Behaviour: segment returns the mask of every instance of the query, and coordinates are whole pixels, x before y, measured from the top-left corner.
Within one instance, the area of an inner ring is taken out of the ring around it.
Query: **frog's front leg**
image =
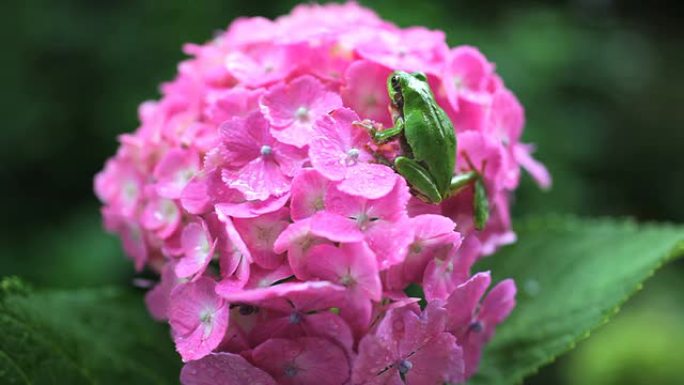
[[[443,197],[429,172],[414,160],[401,156],[400,156],[395,159],[394,163],[396,171],[405,178],[411,188],[419,194],[423,198],[431,203],[438,203],[442,201]]]
[[[398,118],[393,122],[395,123],[394,127],[389,128],[381,130],[378,130],[375,125],[371,122],[367,121],[355,122],[354,124],[361,127],[365,128],[375,143],[380,144],[386,143],[394,139],[402,133],[404,129],[404,122],[403,118]]]

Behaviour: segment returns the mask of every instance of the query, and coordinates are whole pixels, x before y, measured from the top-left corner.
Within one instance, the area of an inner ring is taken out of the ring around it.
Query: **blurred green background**
[[[117,147],[116,135],[136,128],[136,107],[141,101],[158,97],[158,83],[173,78],[184,41],[202,42],[239,15],[275,16],[288,12],[296,1],[151,1],[29,0],[4,2],[0,18],[4,52],[0,61],[0,98],[3,124],[0,130],[0,275],[18,274],[39,286],[77,287],[129,282],[133,272],[130,263],[123,258],[117,239],[103,233],[99,221],[98,204],[92,193],[92,177]],[[494,62],[507,83],[526,106],[528,122],[524,138],[538,145],[537,157],[548,165],[556,180],[552,192],[542,193],[525,176],[514,209],[516,217],[551,212],[596,216],[608,215],[629,216],[644,220],[684,222],[684,46],[683,14],[676,3],[602,0],[548,1],[437,1],[361,1],[379,12],[381,16],[404,26],[417,24],[446,30],[451,45],[469,44],[478,46]],[[679,262],[661,271],[610,325],[603,328],[571,354],[531,378],[526,384],[677,384],[684,378],[684,264]]]

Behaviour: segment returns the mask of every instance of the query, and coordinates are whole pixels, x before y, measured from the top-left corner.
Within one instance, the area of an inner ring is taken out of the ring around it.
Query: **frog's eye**
[[[392,75],[391,80],[391,85],[394,90],[398,92],[400,89],[399,75]]]

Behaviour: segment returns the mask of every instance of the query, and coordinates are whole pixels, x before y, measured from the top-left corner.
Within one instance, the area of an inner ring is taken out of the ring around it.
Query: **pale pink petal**
[[[329,181],[314,169],[303,169],[293,178],[291,190],[292,197],[290,207],[292,219],[296,221],[308,217],[325,208],[325,196],[330,184]]]
[[[398,177],[396,173],[390,168],[386,166],[378,164],[362,163],[358,163],[352,167],[348,167],[345,177],[337,186],[339,190],[348,194],[363,197],[369,199],[378,199],[388,194],[393,188]]]
[[[239,218],[234,219],[234,223],[235,227],[249,249],[253,260],[258,264],[267,269],[273,269],[277,267],[281,264],[285,257],[284,255],[275,253],[273,247],[275,241],[283,230],[289,225],[289,211],[285,207],[277,211],[259,216],[255,218]]]
[[[175,263],[170,261],[163,266],[160,278],[160,282],[145,294],[145,302],[152,317],[159,321],[168,319],[169,296],[172,290],[178,285],[185,282],[176,276],[174,271]]]
[[[541,188],[548,189],[552,186],[552,179],[550,174],[544,165],[540,162],[534,159],[531,155],[531,146],[519,144],[513,148],[514,155],[515,159],[534,179]]]
[[[390,104],[389,96],[386,87],[387,79],[391,73],[391,69],[381,65],[365,60],[359,60],[351,64],[348,68],[345,74],[345,85],[342,89],[342,96],[346,106],[348,106],[358,112],[363,119],[370,119],[380,123],[387,127],[392,126],[392,121],[388,108]]]
[[[220,124],[234,117],[245,117],[258,109],[258,101],[263,93],[263,89],[259,89],[251,90],[239,87],[228,89],[223,89],[216,91],[211,91],[207,96],[207,104],[205,108],[205,114],[208,120],[215,125]]]
[[[199,170],[199,155],[192,150],[176,149],[172,149],[162,158],[155,168],[153,175],[157,181],[156,187],[158,195],[171,199],[176,199],[180,198],[182,191]]]

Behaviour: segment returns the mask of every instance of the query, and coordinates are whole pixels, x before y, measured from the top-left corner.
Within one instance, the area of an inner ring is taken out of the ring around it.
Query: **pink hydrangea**
[[[552,184],[548,171],[532,157],[533,146],[522,142],[524,108],[495,71],[495,66],[475,46],[448,47],[443,32],[416,27],[402,29],[353,2],[342,4],[297,6],[290,14],[276,19],[240,18],[206,44],[187,44],[183,50],[192,57],[180,63],[177,77],[161,86],[161,99],[141,104],[139,129],[120,137],[121,147],[94,179],[106,230],[117,233],[138,271],[146,267],[160,273],[160,281],[144,298],[153,317],[169,322],[176,347],[185,365],[180,376],[183,385],[286,384],[460,384],[475,373],[485,345],[515,306],[515,283],[506,279],[484,295],[492,280],[488,273],[470,274],[476,260],[515,240],[509,204],[524,168],[543,188]],[[482,231],[473,222],[473,186],[469,185],[437,205],[413,197],[407,181],[394,171],[391,160],[403,153],[400,141],[375,144],[366,128],[393,125],[386,79],[395,70],[425,72],[437,101],[455,125],[457,140],[455,173],[477,172],[483,180],[491,214]],[[424,298],[408,297],[407,287],[420,285]]]

